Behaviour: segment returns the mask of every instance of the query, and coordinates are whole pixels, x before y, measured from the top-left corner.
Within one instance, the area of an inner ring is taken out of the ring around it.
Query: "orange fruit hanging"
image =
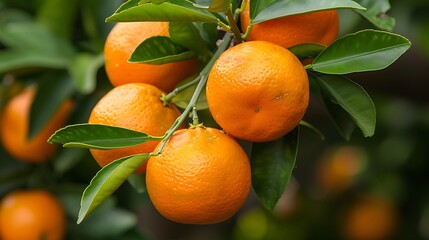
[[[288,50],[272,43],[261,41],[252,41],[237,45],[224,52],[215,63],[210,72],[206,88],[206,93],[209,109],[215,120],[226,132],[236,137],[250,141],[257,142],[271,141],[281,137],[295,128],[303,117],[306,111],[309,100],[309,84],[306,72],[299,60]]]
[[[42,239],[51,240],[62,240],[65,234],[66,222],[65,210],[55,196],[43,190],[21,190],[10,193],[4,197],[0,205],[0,239],[5,240],[38,240]]]
[[[287,48],[304,43],[316,43],[327,46],[335,40],[338,34],[339,28],[339,20],[337,10],[325,10],[316,12],[306,13],[277,18],[252,25],[252,28],[249,36],[247,40],[251,41],[258,40],[268,41]],[[245,31],[250,24],[250,1],[248,0],[247,1],[245,9],[241,15],[241,22],[242,30]]]
[[[135,48],[142,42],[150,37],[159,36],[169,36],[169,22],[128,22],[126,23],[117,23],[107,37],[104,48],[105,64],[105,68],[109,79],[113,86],[117,86],[128,83],[145,83],[153,85],[166,92],[173,90],[178,83],[196,72],[198,68],[198,61],[194,59],[158,65],[135,63],[129,63],[128,60]]]
[[[250,190],[251,182],[250,164],[247,156],[242,148],[232,137],[217,129],[201,127],[177,130],[168,141],[161,154],[150,158],[148,162],[146,177],[147,190],[151,200],[157,210],[166,218],[176,222],[188,224],[209,224],[216,223],[226,220],[235,214],[241,207],[245,201]]]
[[[119,86],[114,88],[103,97],[95,106],[92,111],[88,122],[91,124],[103,124],[107,125],[127,128],[145,133],[154,136],[163,136],[180,114],[180,111],[172,104],[165,106],[160,99],[161,95],[165,93],[154,86],[148,84],[138,83],[132,83]],[[158,143],[158,141],[149,141],[139,145],[130,147],[107,150],[90,149],[91,153],[98,164],[102,167],[115,160],[123,157],[135,154],[152,152]],[[138,168],[138,173],[144,172],[146,164]]]
[[[47,140],[55,131],[65,126],[67,119],[73,108],[73,104],[71,100],[65,101],[47,123],[43,129],[32,138],[28,140],[29,122],[31,105],[36,93],[35,87],[28,87],[20,93],[12,98],[6,105],[1,116],[1,138],[3,145],[7,152],[18,160],[29,163],[39,163],[49,160],[55,152],[57,146],[48,143]]]
[[[346,213],[343,223],[343,232],[345,239],[356,240],[378,240],[391,239],[397,225],[398,218],[397,211],[391,200],[384,197],[370,195],[372,196],[366,196],[361,199],[350,207]]]

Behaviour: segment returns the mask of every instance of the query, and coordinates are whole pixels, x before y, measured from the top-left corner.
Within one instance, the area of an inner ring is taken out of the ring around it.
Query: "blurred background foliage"
[[[367,90],[373,99],[377,109],[377,125],[375,137],[363,138],[359,132],[355,133],[350,141],[343,140],[318,102],[312,101],[305,120],[313,124],[323,132],[326,139],[322,141],[313,133],[304,129],[300,144],[300,152],[293,178],[275,210],[271,212],[264,209],[253,193],[237,216],[223,223],[205,226],[181,225],[166,220],[157,214],[145,193],[139,194],[128,184],[123,185],[102,207],[80,225],[75,225],[82,192],[99,168],[87,150],[59,148],[54,158],[47,163],[35,165],[23,163],[14,159],[0,145],[0,197],[14,189],[43,188],[51,190],[60,198],[68,213],[67,239],[298,239],[429,239],[429,194],[427,190],[429,163],[429,99],[427,93],[429,86],[429,0],[391,0],[391,10],[387,13],[397,19],[394,31],[410,39],[413,44],[412,48],[388,69],[376,72],[354,74],[350,76]],[[26,85],[34,83],[39,84],[38,103],[31,114],[30,134],[37,132],[49,118],[51,113],[67,98],[74,98],[75,108],[69,123],[85,123],[93,106],[111,87],[104,72],[102,54],[104,41],[113,24],[104,21],[122,2],[117,0],[0,0],[0,107]],[[350,10],[340,10],[341,35],[366,28],[375,28]]]

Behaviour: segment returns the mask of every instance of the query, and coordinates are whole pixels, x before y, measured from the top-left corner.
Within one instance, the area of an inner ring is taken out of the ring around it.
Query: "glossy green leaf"
[[[192,23],[186,22],[170,22],[169,27],[169,35],[171,40],[175,43],[185,47],[190,50],[194,52],[201,62],[208,62],[212,54],[205,43],[200,34],[197,28]]]
[[[357,12],[376,26],[381,29],[389,31],[392,31],[394,26],[395,26],[395,20],[394,18],[387,15],[386,12],[390,9],[390,5],[389,0],[376,0],[378,1],[370,0],[353,0],[355,1],[366,8],[366,10],[356,10],[356,13]]]
[[[229,6],[231,1],[229,0],[201,0],[194,4],[195,8],[196,7],[205,9],[211,12],[224,12],[228,11]]]
[[[159,36],[149,38],[144,41],[135,49],[130,58],[129,62],[137,63],[158,64],[156,65],[162,64],[190,59],[196,57],[195,53],[190,51],[186,49],[180,45],[175,43],[168,37]]]
[[[318,44],[310,43],[303,43],[305,44],[301,44],[288,48],[288,50],[292,52],[298,59],[302,60],[306,59],[313,58],[317,57],[326,47],[322,45]]]
[[[312,75],[316,80],[323,94],[327,97],[328,103],[327,107],[331,114],[334,120],[338,119],[342,124],[338,125],[343,129],[349,130],[345,134],[350,134],[353,130],[353,126],[347,122],[347,119],[344,114],[339,113],[335,107],[336,104],[343,109],[351,120],[360,128],[365,137],[369,137],[374,134],[376,125],[376,112],[374,104],[370,97],[364,89],[356,83],[342,76],[332,75]]]
[[[252,3],[251,6],[251,18],[253,24],[262,22],[276,18],[292,15],[323,10],[344,8],[359,9],[364,10],[365,8],[355,2],[351,0],[331,0],[327,1],[301,0],[260,0],[255,2],[255,5],[252,12]]]
[[[85,190],[82,196],[81,205],[77,222],[78,223],[82,222],[90,213],[123,184],[130,175],[134,173],[136,169],[137,169],[149,158],[149,154],[139,154],[134,156],[126,157],[122,158],[111,163],[102,168],[93,178],[88,186]]]
[[[139,4],[151,3],[156,4],[157,4],[157,5],[167,1],[169,0],[140,0]]]
[[[74,88],[72,80],[66,74],[60,74],[54,73],[52,74],[48,74],[39,79],[38,84],[37,91],[33,102],[31,106],[30,113],[30,120],[28,138],[30,139],[42,130],[48,122],[57,111],[64,102],[71,97],[74,92]]]
[[[318,83],[315,73],[310,73],[308,74],[310,81],[310,86],[311,94],[319,99],[324,105],[328,113],[336,128],[342,137],[347,140],[350,140],[352,134],[357,127],[357,126],[346,111],[339,105],[334,101],[332,99],[329,94],[324,91],[322,92]]]
[[[158,140],[163,137],[155,137],[139,132],[124,128],[98,124],[77,124],[75,125],[70,125],[55,132],[48,140],[49,143],[59,143],[66,147],[92,148],[97,149],[111,149],[120,148],[138,145],[151,140]]]
[[[256,193],[261,200],[263,205],[268,209],[273,210],[284,191],[291,177],[295,164],[298,150],[299,132],[298,128],[281,138],[272,142],[256,143],[253,144],[251,163],[252,175],[252,184]]]
[[[97,71],[103,66],[104,62],[104,58],[103,54],[95,55],[90,54],[86,53],[78,53],[69,67],[69,71],[74,81],[76,88],[80,93],[84,94],[88,94],[94,91],[96,86],[96,81]]]
[[[122,22],[137,21],[166,21],[199,22],[217,22],[217,18],[207,10],[195,7],[191,1],[185,0],[169,0],[168,2],[164,2],[160,4],[147,3],[143,4],[139,4],[139,0],[130,0],[125,3],[111,16],[106,19],[106,21],[118,21]]]
[[[208,47],[212,50],[216,49],[217,45],[216,44],[219,37],[219,34],[216,23],[196,22],[193,24],[197,27],[198,31]]]
[[[337,40],[325,49],[313,62],[311,66],[314,71],[330,74],[346,74],[356,72],[360,72],[384,69],[395,61],[410,48],[411,44],[409,40],[402,36],[387,32],[375,30],[364,30],[356,33],[347,35]]]

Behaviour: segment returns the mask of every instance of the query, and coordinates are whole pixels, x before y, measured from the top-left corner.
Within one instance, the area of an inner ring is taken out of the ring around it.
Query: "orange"
[[[196,60],[187,60],[160,65],[133,63],[129,63],[128,60],[135,48],[142,42],[150,37],[159,36],[169,36],[168,28],[169,22],[130,22],[128,23],[117,23],[109,34],[106,40],[104,49],[105,63],[105,68],[109,79],[114,86],[117,86],[128,83],[147,83],[156,86],[162,90],[168,92],[174,89],[177,84],[197,71],[198,63]]]
[[[0,238],[3,240],[38,240],[42,239],[51,240],[58,240],[63,239],[65,233],[66,221],[65,211],[60,203],[55,196],[43,190],[21,190],[7,194],[1,202],[0,209]]]
[[[221,222],[229,218],[239,210],[245,201],[250,190],[251,182],[250,164],[247,155],[241,147],[234,139],[218,129],[201,127],[177,130],[168,141],[160,155],[151,157],[148,162],[146,177],[147,190],[151,200],[157,210],[166,218],[176,222],[188,224],[209,224]]]
[[[339,20],[337,10],[325,10],[316,12],[306,13],[278,18],[255,24],[252,27],[248,40],[262,40],[271,42],[279,45],[285,48],[304,43],[318,43],[326,46],[332,43],[337,38],[339,27]],[[243,31],[245,32],[250,23],[250,7],[249,0],[247,0],[246,6],[241,16],[241,23]]]
[[[272,43],[261,41],[252,41],[237,45],[224,52],[215,63],[210,72],[206,88],[206,93],[209,109],[215,120],[226,132],[236,137],[250,141],[257,142],[271,141],[281,137],[295,128],[299,123],[307,109],[309,98],[309,84],[306,72],[299,60],[288,50]]]
[[[350,207],[344,220],[344,235],[346,239],[355,240],[378,240],[391,239],[390,237],[395,230],[398,216],[395,208],[391,201],[385,198],[377,196],[367,196]]]
[[[31,139],[28,139],[29,122],[31,105],[36,93],[36,89],[33,87],[28,87],[9,101],[5,107],[1,119],[1,139],[5,149],[14,157],[19,160],[30,163],[37,163],[46,161],[50,159],[56,150],[56,146],[51,144],[47,143],[48,138],[57,130],[65,125],[68,117],[72,110],[73,104],[71,100],[65,101],[58,110],[47,123],[45,127]]]
[[[329,194],[336,194],[341,192],[345,190],[352,185],[353,182],[360,173],[364,170],[365,166],[366,159],[365,152],[361,149],[357,147],[349,146],[344,146],[339,148],[332,152],[330,152],[322,159],[317,167],[316,172],[316,179],[321,189],[325,191]]]
[[[89,119],[89,123],[94,124],[103,124],[107,125],[127,128],[146,133],[153,136],[163,136],[180,114],[180,112],[175,106],[171,104],[164,106],[160,99],[161,95],[165,93],[154,86],[142,83],[132,83],[119,86],[114,88],[103,97],[95,106],[92,111]],[[93,156],[100,166],[102,167],[115,160],[127,156],[135,154],[152,152],[158,143],[157,141],[150,141],[136,146],[109,150],[102,150],[90,149]],[[137,172],[141,173],[145,171],[145,165],[142,165]]]

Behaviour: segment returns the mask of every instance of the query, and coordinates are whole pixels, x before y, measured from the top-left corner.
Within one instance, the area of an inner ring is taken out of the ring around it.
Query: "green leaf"
[[[346,74],[356,72],[360,72],[384,69],[394,62],[404,53],[410,48],[411,44],[409,40],[402,36],[387,32],[375,30],[364,30],[356,33],[347,35],[337,40],[325,49],[313,62],[311,66],[314,71],[330,74]]]
[[[137,21],[167,21],[196,22],[216,22],[219,20],[212,14],[206,10],[195,7],[191,1],[185,0],[169,0],[168,2],[164,2],[158,5],[151,3],[139,4],[139,0],[130,0],[125,3],[111,16],[106,19],[106,21],[118,21],[122,22]]]
[[[128,181],[131,186],[139,193],[143,193],[147,191],[146,184],[146,175],[143,173],[139,174],[132,174],[132,175],[128,177]]]
[[[175,105],[180,108],[185,109],[188,105],[190,101],[197,86],[198,85],[194,85],[194,86],[187,88],[176,95],[172,100]],[[208,105],[206,97],[206,92],[205,87],[201,92],[201,93],[196,104],[196,108],[197,110],[201,110],[208,109]]]
[[[361,130],[365,137],[369,137],[373,135],[375,131],[376,121],[376,110],[374,104],[366,91],[356,83],[342,76],[332,75],[318,75],[312,74],[315,79],[316,79],[321,91],[329,99],[330,105],[327,106],[331,114],[334,113],[333,118],[334,120],[339,119],[342,123],[346,123],[339,126],[349,131],[345,132],[351,134],[353,126],[342,119],[345,119],[344,114],[340,115],[334,106],[336,105],[341,107],[346,112],[348,116]]]
[[[63,175],[65,173],[70,170],[74,169],[89,153],[86,149],[70,148],[62,148],[60,152],[56,155],[53,163],[54,167],[54,172],[59,176]]]
[[[376,0],[378,1],[370,0],[353,0],[355,1],[366,8],[368,10],[354,10],[357,12],[376,26],[381,29],[389,31],[392,31],[394,26],[395,26],[395,20],[394,18],[387,15],[386,13],[390,8],[390,4],[388,0]]]
[[[48,140],[49,143],[59,143],[66,147],[92,148],[97,149],[111,149],[120,148],[138,145],[151,140],[158,140],[162,137],[153,137],[147,134],[124,128],[98,124],[77,124],[75,125],[70,125],[55,132]]]
[[[208,62],[212,56],[212,52],[208,48],[201,36],[197,28],[192,23],[184,22],[169,22],[169,35],[171,40],[175,43],[185,47],[190,50],[194,52],[201,62]]]
[[[73,27],[74,22],[77,15],[76,12],[78,5],[78,0],[70,0],[66,1],[60,0],[45,0],[41,6],[38,10],[37,15],[37,22],[45,26],[58,36],[65,39],[69,39],[71,35],[74,28]]]
[[[117,208],[113,208],[98,212],[96,211],[81,224],[77,227],[79,231],[85,233],[85,236],[90,237],[90,239],[123,239],[122,236],[128,231],[136,226],[138,222],[137,215],[133,212]]]
[[[263,205],[270,210],[274,209],[274,208],[284,191],[291,177],[295,165],[298,149],[299,133],[299,129],[297,128],[285,136],[275,141],[262,143],[254,143],[253,146],[251,162],[252,176],[252,184],[255,191],[261,200]]]
[[[305,121],[301,120],[299,124],[301,126],[305,127],[310,130],[314,133],[319,136],[321,140],[325,140],[325,137],[323,133],[317,128],[313,125]]]
[[[102,168],[93,178],[88,186],[85,190],[82,196],[81,205],[77,222],[79,224],[98,206],[107,198],[117,189],[122,185],[124,181],[150,157],[149,154],[139,154],[134,156],[126,157],[122,158],[111,163]]]
[[[230,0],[201,0],[194,4],[194,6],[200,8],[205,9],[211,12],[224,12],[228,11],[230,3]]]
[[[62,69],[67,67],[69,63],[69,59],[66,59],[62,57],[54,56],[45,54],[41,54],[30,51],[20,50],[11,50],[7,49],[9,50],[0,51],[0,74],[14,71],[22,69],[28,69],[36,67],[45,68],[58,69]]]
[[[322,45],[313,43],[306,43],[302,44],[296,45],[287,49],[292,52],[298,59],[303,60],[317,57],[326,47]]]
[[[9,23],[0,23],[0,41],[5,45],[11,48],[23,51],[31,52],[31,54],[56,57],[58,59],[70,60],[73,56],[74,50],[70,43],[62,38],[56,36],[45,27],[33,22],[13,22]]]
[[[86,53],[78,53],[69,67],[69,71],[72,77],[73,77],[74,83],[78,91],[83,94],[88,94],[94,91],[96,86],[96,81],[97,71],[103,66],[104,62],[104,58],[103,54],[94,55]]]
[[[260,0],[256,1],[252,11],[252,3],[251,6],[251,14],[252,24],[254,24],[281,17],[309,12],[320,11],[322,10],[347,8],[364,10],[365,8],[361,6],[357,3],[351,0],[333,0],[325,1],[303,0]]]
[[[51,74],[47,74],[40,79],[39,80],[36,94],[30,110],[30,120],[28,138],[30,139],[36,135],[45,127],[48,122],[54,115],[65,101],[71,97],[74,92],[74,88],[72,80],[65,74],[60,74],[55,73]]]
[[[147,39],[140,44],[134,51],[130,57],[129,62],[137,63],[158,64],[156,65],[180,61],[195,58],[195,53],[192,52],[184,48],[180,45],[173,42],[169,37],[161,36],[156,36]]]
[[[169,1],[167,0],[140,0],[139,4],[150,3],[156,4],[158,5],[164,2]]]
[[[332,99],[329,94],[324,91],[322,92],[319,85],[317,81],[318,81],[314,72],[309,72],[308,74],[310,81],[310,86],[311,94],[319,99],[324,105],[328,113],[336,128],[342,137],[348,141],[351,137],[353,133],[357,126],[344,109],[334,101]]]
[[[219,33],[217,29],[217,25],[216,23],[196,22],[194,24],[197,28],[202,38],[210,49],[212,50],[216,49],[217,45],[216,45],[219,35]]]

